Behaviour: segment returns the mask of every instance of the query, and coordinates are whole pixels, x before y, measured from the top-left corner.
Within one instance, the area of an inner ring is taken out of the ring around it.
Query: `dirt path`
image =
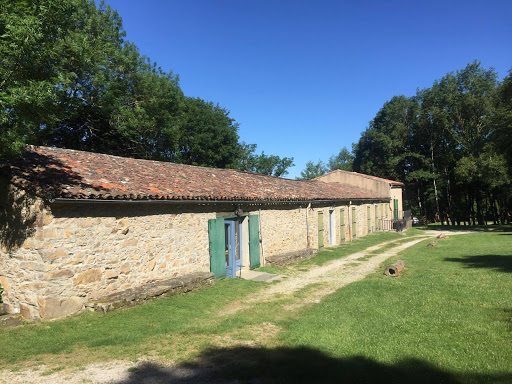
[[[444,232],[436,231],[427,231],[424,235],[411,236],[411,240],[381,252],[377,252],[398,240],[393,240],[370,247],[341,259],[330,262],[322,266],[315,267],[305,272],[286,278],[251,297],[241,306],[224,308],[220,313],[227,314],[232,314],[239,311],[248,309],[252,306],[264,302],[270,302],[287,295],[291,295],[300,290],[314,284],[316,289],[310,291],[301,302],[288,309],[295,309],[310,302],[320,302],[322,298],[353,282],[361,280],[373,272],[386,260],[428,238],[434,238]],[[453,232],[449,235],[466,234],[471,232]]]
[[[307,304],[320,302],[324,297],[353,282],[361,280],[375,271],[384,261],[395,256],[402,251],[426,239],[433,239],[442,232],[428,230],[425,234],[414,236],[402,244],[385,249],[389,244],[397,242],[397,240],[385,242],[350,255],[342,259],[332,261],[322,266],[314,267],[308,270],[286,278],[265,288],[241,304],[235,306],[231,305],[221,310],[218,315],[224,316],[231,315],[241,310],[247,310],[256,305],[268,303],[288,295],[290,296],[302,289],[312,286],[316,288],[310,290],[299,300],[284,309],[293,311]],[[145,360],[140,360],[135,363],[128,361],[111,361],[97,364],[93,364],[77,369],[69,369],[57,370],[41,365],[31,369],[15,372],[7,370],[0,370],[0,383],[33,383],[50,384],[61,383],[72,384],[95,383],[135,383],[131,372],[134,366],[140,367],[152,363]],[[175,382],[189,382],[187,378],[188,373],[179,368],[161,368],[165,371],[171,371],[174,378],[179,371],[183,379]],[[462,230],[461,232],[451,232],[449,236],[470,233]],[[144,383],[160,383],[165,381],[149,380],[145,378]],[[193,380],[198,378],[191,372]]]

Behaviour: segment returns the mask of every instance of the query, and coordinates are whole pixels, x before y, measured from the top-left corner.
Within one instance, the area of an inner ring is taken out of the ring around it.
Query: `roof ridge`
[[[312,180],[306,180],[294,179],[278,176],[257,173],[243,170],[239,170],[234,168],[224,168],[205,166],[188,164],[184,163],[179,163],[171,161],[161,160],[147,159],[109,154],[108,153],[87,151],[69,148],[52,147],[46,146],[42,146],[28,145],[28,147],[38,150],[36,149],[40,148],[53,151],[67,151],[78,152],[86,154],[92,154],[105,156],[112,157],[124,160],[129,159],[139,161],[157,163],[162,164],[171,164],[177,166],[190,167],[197,168],[203,170],[207,169],[223,171],[230,171],[257,176],[274,178],[284,180],[302,182]]]
[[[27,146],[24,157],[9,162],[12,180],[28,186],[32,184],[43,193],[56,197],[83,199],[165,199],[189,200],[202,199],[219,201],[240,200],[248,201],[261,200],[271,201],[282,200],[293,201],[316,200],[333,200],[359,198],[388,198],[378,193],[343,184],[325,182],[321,180],[296,180],[226,168],[205,167],[164,161],[130,158],[102,153],[96,153],[73,149],[41,146]]]

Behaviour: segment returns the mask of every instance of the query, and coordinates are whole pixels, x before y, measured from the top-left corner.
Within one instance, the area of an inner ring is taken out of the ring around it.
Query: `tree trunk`
[[[447,198],[448,208],[448,212],[452,226],[456,225],[455,224],[453,220],[454,219],[453,212],[452,200],[451,191],[451,186],[447,168],[445,166],[445,174],[447,187],[446,188]]]
[[[423,212],[422,211],[422,206],[420,192],[420,188],[418,184],[417,193],[417,198],[418,206],[419,210],[418,211],[420,216],[421,216]]]
[[[435,214],[436,221],[440,218],[440,214],[439,201],[437,187],[435,175],[434,154],[434,151],[433,144],[431,141],[431,167],[433,176],[433,182],[434,192],[436,204],[436,216]]]
[[[480,226],[481,225],[485,225],[484,222],[482,211],[481,191],[480,190],[477,185],[477,188],[475,188],[476,192],[476,202],[477,210],[476,212],[477,216],[477,220]]]
[[[473,193],[470,193],[470,214],[471,212],[470,218],[471,222],[469,223],[472,225],[476,225],[476,218],[474,206],[474,202]]]

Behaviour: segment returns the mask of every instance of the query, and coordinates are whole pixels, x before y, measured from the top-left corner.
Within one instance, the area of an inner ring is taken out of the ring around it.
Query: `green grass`
[[[364,237],[355,239],[351,242],[344,243],[340,246],[327,248],[331,251],[323,250],[319,250],[316,256],[312,258],[304,260],[294,264],[296,268],[300,268],[304,266],[312,266],[310,265],[318,266],[323,265],[333,260],[338,259],[363,250],[369,247],[383,242],[402,239],[404,236],[394,232],[376,232]]]
[[[385,278],[380,271],[362,281],[354,283],[336,292],[290,325],[289,329],[281,335],[281,342],[289,348],[307,347],[346,362],[356,356],[383,367],[397,367],[404,363],[426,367],[425,375],[439,378],[440,372],[448,372],[449,378],[463,382],[496,382],[506,373],[506,380],[512,380],[512,274],[512,235],[508,233],[480,233],[441,240],[436,248],[425,248],[425,241],[401,254],[407,269],[401,278]]]
[[[0,329],[0,339],[5,347],[0,350],[0,365],[14,370],[41,364],[47,364],[45,374],[51,375],[66,366],[80,367],[95,361],[114,359],[136,359],[142,356],[169,359],[190,368],[205,366],[217,367],[214,379],[252,380],[259,377],[262,382],[297,383],[323,382],[466,383],[512,383],[512,233],[495,231],[449,237],[439,241],[437,247],[426,249],[426,240],[400,254],[407,267],[401,278],[384,278],[381,270],[330,295],[318,304],[308,298],[323,285],[311,284],[292,294],[275,296],[274,300],[248,305],[248,296],[257,296],[264,283],[232,279],[221,280],[213,287],[173,297],[155,300],[138,307],[122,310],[105,315],[86,312],[68,319],[8,329]],[[319,252],[316,258],[273,270],[298,273],[385,241],[398,245],[423,231],[417,228],[406,236],[390,233],[377,233],[339,248],[331,248],[334,252]],[[130,382],[138,382],[140,376],[158,374],[172,382],[173,376],[154,365],[133,365]]]
[[[0,339],[3,345],[10,347],[0,349],[0,362],[11,363],[36,358],[41,355],[56,354],[67,354],[79,351],[84,354],[84,359],[90,359],[94,355],[112,358],[135,358],[142,353],[148,353],[153,349],[155,340],[170,340],[176,337],[185,337],[197,331],[197,326],[201,325],[203,332],[208,332],[209,320],[218,310],[228,303],[242,298],[261,287],[264,283],[233,279],[218,281],[214,286],[182,295],[154,300],[137,307],[121,310],[104,315],[88,312],[63,320],[28,325],[12,329],[0,329]]]
[[[312,267],[324,265],[331,261],[345,257],[349,255],[363,250],[371,246],[385,242],[394,240],[398,241],[402,241],[405,236],[410,237],[409,230],[406,235],[399,234],[395,232],[377,232],[361,238],[357,238],[350,242],[345,242],[338,246],[330,247],[325,249],[321,249],[313,257],[285,266],[266,266],[258,268],[257,271],[279,274],[289,274],[297,272],[304,272]],[[412,234],[417,234],[422,232],[411,231]],[[388,245],[390,248],[392,245]]]

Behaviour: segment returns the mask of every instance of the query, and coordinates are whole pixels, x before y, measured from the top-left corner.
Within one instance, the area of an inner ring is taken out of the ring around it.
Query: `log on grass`
[[[405,266],[405,264],[403,260],[397,260],[396,262],[386,267],[384,272],[385,276],[396,277],[400,277],[401,274]]]

